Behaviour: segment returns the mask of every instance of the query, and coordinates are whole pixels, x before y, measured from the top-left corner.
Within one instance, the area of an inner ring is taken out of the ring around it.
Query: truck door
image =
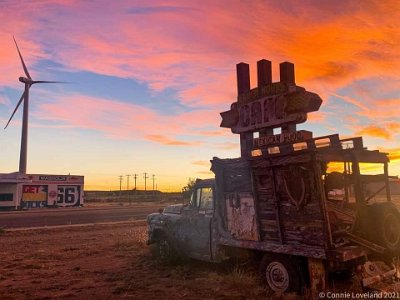
[[[181,232],[183,240],[189,256],[195,258],[203,260],[211,260],[211,249],[210,245],[211,233],[211,222],[213,215],[214,202],[213,187],[196,187],[192,193],[190,205],[182,212],[182,220],[184,228]]]

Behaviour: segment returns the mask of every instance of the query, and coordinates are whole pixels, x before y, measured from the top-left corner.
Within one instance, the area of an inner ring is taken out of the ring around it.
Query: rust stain
[[[256,214],[254,204],[254,198],[252,194],[247,192],[240,193],[230,193],[225,196],[226,204],[228,229],[233,236],[238,239],[258,241],[259,239],[259,235],[257,226],[256,221]]]

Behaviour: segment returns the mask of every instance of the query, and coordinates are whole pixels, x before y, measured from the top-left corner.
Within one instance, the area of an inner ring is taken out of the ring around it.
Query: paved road
[[[157,212],[159,205],[152,206],[146,205],[131,205],[133,206],[115,207],[78,208],[35,209],[37,210],[19,211],[0,211],[0,228],[10,228],[33,227],[61,225],[82,224],[136,220],[144,219],[150,213]]]

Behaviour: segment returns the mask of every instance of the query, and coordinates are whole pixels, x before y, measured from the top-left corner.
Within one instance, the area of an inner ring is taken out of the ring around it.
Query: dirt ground
[[[191,261],[172,266],[166,266],[155,260],[149,248],[146,244],[146,228],[143,221],[121,224],[97,225],[74,227],[52,228],[18,231],[0,231],[0,299],[118,299],[122,298],[143,299],[265,299],[268,293],[261,287],[255,274],[239,266],[213,264]]]
[[[257,273],[257,266],[253,263],[235,263],[231,261],[223,264],[214,264],[189,260],[175,265],[166,265],[159,262],[152,254],[151,248],[146,245],[147,232],[144,220],[131,222],[78,226],[62,226],[57,228],[51,227],[41,229],[13,230],[0,230],[0,300],[7,299],[144,299],[148,300],[157,299],[281,299],[289,300],[296,299],[308,299],[309,296],[286,295],[282,297],[274,295],[261,286]],[[332,291],[359,291],[359,284],[347,281],[333,282]]]

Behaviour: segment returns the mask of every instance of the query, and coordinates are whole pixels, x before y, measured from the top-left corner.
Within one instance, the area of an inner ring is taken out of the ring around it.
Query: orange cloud
[[[200,145],[200,142],[190,142],[179,140],[174,140],[162,135],[148,135],[144,137],[148,140],[156,142],[163,145],[174,146],[196,146]]]
[[[232,142],[218,143],[216,145],[217,148],[224,150],[238,150],[240,148],[239,141],[236,143]]]
[[[214,173],[210,171],[199,171],[195,173],[199,174],[204,175],[211,177],[214,177]]]
[[[210,165],[210,161],[193,161],[192,164],[195,165],[206,167],[209,167]]]
[[[390,149],[382,148],[380,146],[379,150],[383,152],[388,153],[389,157],[389,159],[393,162],[400,162],[400,148],[388,148]]]
[[[387,130],[378,126],[374,125],[370,125],[368,126],[363,128],[355,133],[357,135],[366,135],[374,137],[382,138],[388,140],[389,140],[392,138],[392,134]]]
[[[390,160],[389,169],[389,173],[390,175],[399,176],[400,174],[400,148],[398,147],[392,148],[388,148],[378,147],[379,151],[386,153],[388,153],[388,156]]]
[[[393,150],[389,153],[389,157],[391,161],[400,161],[400,149],[395,149],[397,150]]]
[[[392,131],[400,133],[400,122],[391,122],[387,124],[389,130],[393,130]]]
[[[378,119],[386,119],[384,120],[396,119],[400,121],[400,117],[398,111],[399,106],[400,108],[400,99],[380,99],[382,100],[377,100],[369,103],[369,108],[358,113],[361,116],[367,117],[371,119],[377,120]]]

